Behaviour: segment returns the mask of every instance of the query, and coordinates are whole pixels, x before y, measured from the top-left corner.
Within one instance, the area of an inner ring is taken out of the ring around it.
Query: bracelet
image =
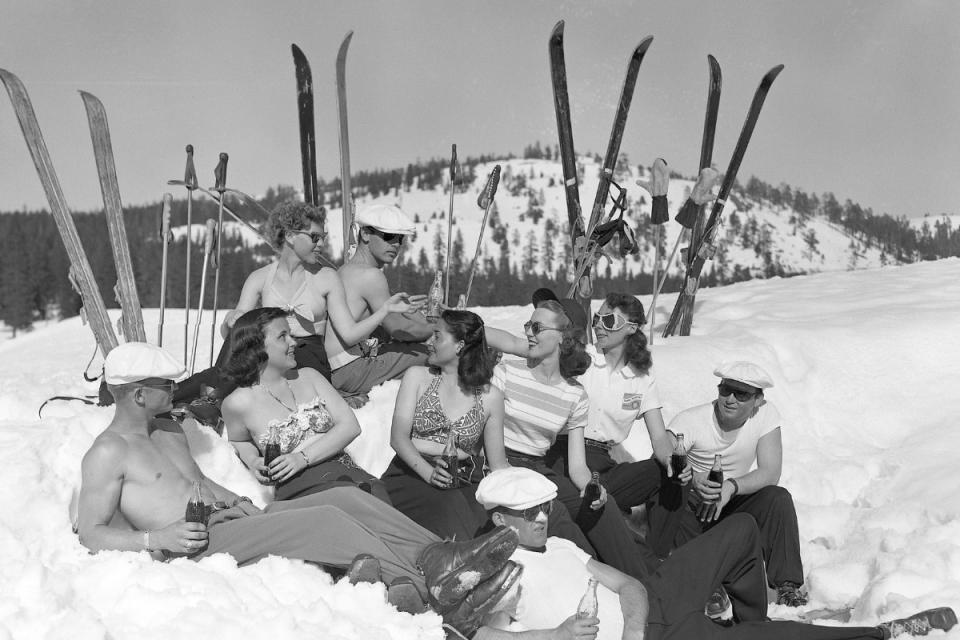
[[[148,551],[152,551],[149,541],[149,531],[144,531],[143,534],[143,542],[144,550]]]
[[[304,461],[307,466],[310,466],[310,462],[304,450],[300,450],[299,452],[301,456],[302,456]]]
[[[231,508],[234,507],[243,502],[252,503],[251,498],[244,496],[239,496],[231,503]]]
[[[736,480],[737,479],[731,478],[726,479],[732,484],[734,488],[734,492],[731,496],[731,499],[732,498],[739,494],[740,491],[739,486]]]

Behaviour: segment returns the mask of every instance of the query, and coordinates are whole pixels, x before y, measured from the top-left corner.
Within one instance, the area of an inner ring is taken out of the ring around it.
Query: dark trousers
[[[382,477],[393,506],[409,518],[442,538],[449,539],[470,540],[487,521],[487,513],[476,499],[476,485],[482,478],[483,456],[476,456],[460,461],[460,488],[441,489],[426,482],[397,455]]]
[[[732,514],[710,530],[675,551],[645,583],[650,604],[647,635],[650,640],[853,640],[882,639],[882,632],[876,627],[835,627],[819,626],[791,621],[768,621],[767,616],[767,598],[761,542],[762,536],[754,520],[745,514]],[[704,603],[714,590],[722,584],[731,599],[736,625],[724,627],[709,620],[703,613]]]
[[[789,581],[799,585],[803,583],[803,571],[800,548],[797,515],[790,493],[780,486],[768,486],[753,494],[735,496],[725,507],[718,522],[722,522],[734,514],[748,514],[754,519],[760,530],[761,544],[770,586],[775,587]],[[655,551],[662,557],[675,548],[688,543],[703,532],[713,527],[717,523],[701,523],[694,514],[700,503],[699,497],[690,485],[681,489],[675,485],[668,488],[665,484],[659,500],[650,509],[650,538]]]
[[[587,441],[585,449],[587,465],[591,471],[600,473],[601,481],[609,495],[613,496],[620,508],[627,512],[635,507],[643,505],[657,494],[662,482],[666,481],[666,470],[654,458],[627,463],[616,463],[611,456],[608,449],[596,446]],[[568,476],[569,472],[567,464],[567,437],[560,436],[546,455],[547,464],[560,474]]]
[[[589,505],[583,505],[579,491],[566,475],[561,475],[548,465],[545,458],[531,456],[507,449],[507,459],[511,465],[529,468],[542,474],[558,486],[558,500],[574,518],[573,523],[551,517],[548,533],[569,539],[582,547],[573,528],[579,529],[581,538],[585,534],[600,560],[635,578],[640,579],[651,574],[659,564],[659,560],[649,547],[635,536],[626,523],[615,499],[610,494],[604,507],[596,511],[589,509]]]

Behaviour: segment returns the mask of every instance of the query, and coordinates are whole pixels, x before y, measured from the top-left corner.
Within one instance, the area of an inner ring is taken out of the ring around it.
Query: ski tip
[[[194,151],[194,148],[192,144],[187,144],[185,148],[185,152],[189,155],[193,155]]]
[[[305,56],[301,48],[297,44],[293,43],[291,45],[291,51],[294,58],[304,58]]]
[[[774,67],[767,72],[764,77],[764,81],[771,82],[775,79],[784,68],[784,64],[779,64]]]
[[[654,40],[654,36],[647,36],[636,47],[634,52],[634,56],[642,56],[648,49]]]
[[[551,39],[562,39],[564,31],[565,21],[561,19],[555,25],[552,30],[551,35]]]
[[[716,58],[711,54],[707,54],[708,65],[713,72],[715,69],[718,74],[720,71],[720,66]]]
[[[349,30],[345,36],[340,46],[338,57],[341,55],[345,55],[347,48],[348,48],[354,33],[353,30]]]

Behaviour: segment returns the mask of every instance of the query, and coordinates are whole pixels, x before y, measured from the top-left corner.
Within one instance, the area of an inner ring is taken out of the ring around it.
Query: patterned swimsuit
[[[485,424],[481,389],[474,389],[474,405],[462,416],[454,422],[450,421],[442,408],[439,396],[439,385],[442,377],[438,373],[433,379],[427,391],[418,399],[414,413],[411,432],[411,437],[437,442],[444,444],[451,430],[455,435],[455,441],[459,449],[471,454],[478,453]]]
[[[334,425],[334,421],[323,400],[318,395],[310,402],[298,405],[297,410],[284,419],[277,419],[269,421],[266,431],[257,438],[257,442],[262,452],[268,442],[271,428],[276,428],[282,454],[291,453],[304,439],[311,435],[327,433]],[[358,468],[356,464],[345,451],[336,460],[348,467]]]

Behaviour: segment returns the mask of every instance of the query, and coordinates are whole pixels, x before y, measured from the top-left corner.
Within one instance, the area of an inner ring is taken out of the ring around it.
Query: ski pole
[[[653,331],[655,315],[656,303],[658,297],[661,292],[671,265],[686,229],[682,227],[664,268],[663,276],[658,283],[655,274],[654,279],[654,289],[650,309],[650,344],[653,345]],[[657,248],[659,251],[659,244]]]
[[[501,165],[495,165],[488,178],[486,184],[477,201],[478,206],[484,209],[484,215],[478,236],[476,250],[471,265],[468,277],[466,292],[463,298],[463,307],[465,308],[470,294],[475,273],[482,245],[482,241],[483,235],[490,211],[494,205],[494,198],[499,182],[501,170]]]
[[[218,211],[216,246],[216,256],[213,262],[214,278],[213,305],[211,327],[211,336],[209,366],[213,367],[214,353],[214,345],[216,338],[216,327],[221,266],[221,248],[224,206],[223,201],[226,188],[226,175],[228,159],[228,153],[220,152],[218,164],[214,171],[215,177],[215,184],[214,189],[220,193],[220,200]]]
[[[160,307],[158,327],[157,347],[163,347],[163,340],[164,316],[165,312],[167,284],[168,250],[171,239],[170,224],[170,218],[172,202],[172,195],[164,192],[161,216],[160,238],[162,246],[161,286],[160,291]]]
[[[451,160],[449,172],[450,174],[450,191],[448,221],[448,234],[446,255],[445,276],[446,286],[444,300],[445,304],[450,305],[450,262],[452,246],[452,234],[454,207],[454,201],[456,170],[457,157],[456,144],[452,144]]]
[[[206,232],[203,263],[202,268],[200,294],[197,310],[197,315],[194,327],[192,346],[192,352],[188,374],[193,375],[195,368],[196,358],[198,346],[198,340],[201,324],[208,268],[213,250],[213,245],[217,231],[217,224],[213,219],[208,219],[206,225]]]
[[[184,185],[187,189],[187,205],[186,224],[187,228],[186,245],[185,298],[184,308],[185,312],[184,319],[184,360],[187,360],[189,337],[189,322],[191,303],[191,257],[192,235],[192,214],[193,192],[198,186],[198,182],[193,158],[194,150],[192,144],[187,144],[185,150],[187,155],[184,178]]]

